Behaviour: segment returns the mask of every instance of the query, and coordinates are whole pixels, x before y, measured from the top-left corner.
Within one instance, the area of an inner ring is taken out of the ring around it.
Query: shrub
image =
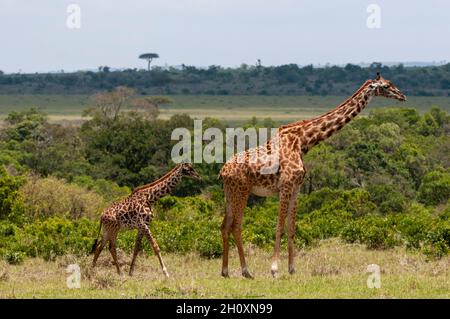
[[[105,206],[105,202],[101,196],[92,191],[89,191],[82,187],[72,184],[68,184],[63,181],[53,177],[41,178],[34,176],[29,176],[25,185],[21,188],[26,208],[27,213],[34,218],[45,218],[53,216],[65,216],[73,218],[88,217],[93,217],[97,216],[99,211]]]
[[[21,252],[7,252],[4,257],[4,258],[9,264],[16,265],[22,264],[25,258],[25,253]]]
[[[439,217],[443,220],[445,220],[450,221],[450,199],[449,199],[445,208],[440,214]]]
[[[429,213],[425,212],[426,213],[410,214],[394,218],[397,228],[401,233],[402,240],[404,244],[407,248],[420,248],[423,243],[426,239],[428,231],[432,224],[433,220]]]
[[[423,180],[418,192],[418,197],[421,202],[430,205],[436,205],[446,201],[450,198],[450,172],[442,169],[432,171],[424,176]]]
[[[370,249],[385,249],[402,244],[412,249],[420,249],[429,256],[440,257],[448,253],[450,245],[450,222],[442,217],[431,215],[430,211],[420,204],[411,204],[408,213],[384,216],[368,213],[355,216],[358,206],[367,200],[367,192],[356,189],[351,191],[321,192],[330,196],[336,196],[335,200],[326,199],[324,205],[317,205],[319,197],[316,193],[307,204],[306,209],[316,208],[312,212],[300,215],[296,224],[296,246],[301,247],[313,244],[318,240],[334,237],[339,237],[348,242],[365,244]],[[220,229],[223,207],[202,196],[182,198],[169,196],[160,201],[156,208],[158,214],[150,225],[151,232],[158,242],[163,252],[184,253],[194,251],[206,258],[216,258],[222,254],[222,247]],[[64,254],[84,255],[89,252],[94,238],[97,234],[98,221],[85,218],[72,220],[59,216],[55,216],[45,219],[39,219],[25,224],[20,227],[8,221],[0,222],[0,256],[14,263],[24,257],[39,257],[49,260]],[[268,199],[264,204],[246,208],[244,217],[243,238],[245,242],[266,249],[273,249],[278,212],[278,200]],[[118,239],[118,247],[128,253],[132,252],[135,243],[136,231],[120,232]],[[154,253],[144,238],[144,250],[148,253]],[[355,194],[353,201],[343,199],[350,194]],[[286,246],[288,236],[282,236],[282,245]]]
[[[327,187],[309,194],[308,196],[301,196],[298,209],[300,214],[308,214],[315,210],[323,209],[332,210],[342,210],[350,213],[354,216],[360,216],[372,213],[376,210],[376,206],[372,201],[370,194],[364,189],[357,188],[350,190],[332,190]]]
[[[357,242],[367,245],[368,248],[373,249],[383,249],[393,247],[400,243],[400,239],[394,227],[390,224],[388,219],[378,216],[369,216],[367,217],[351,221],[343,228],[342,237],[345,241],[352,243]]]
[[[17,222],[22,219],[23,215],[23,202],[19,192],[19,187],[21,186],[22,182],[21,178],[10,176],[2,165],[0,165],[0,220],[3,219],[13,220],[13,221]]]
[[[82,176],[78,176],[74,178],[73,183],[86,189],[94,192],[103,197],[105,201],[109,203],[120,199],[130,194],[130,189],[125,186],[120,186],[113,182],[103,179],[99,179],[95,180],[89,176],[84,175]]]
[[[352,219],[352,215],[350,212],[343,210],[325,209],[315,211],[310,214],[305,216],[303,220],[307,222],[310,226],[310,232],[313,238],[320,239],[324,239],[332,237],[338,237],[346,224]]]
[[[6,257],[11,256],[15,253],[19,253],[24,256],[33,257],[41,257],[46,260],[50,260],[57,256],[68,253],[72,253],[78,255],[86,254],[90,249],[95,236],[96,222],[95,223],[86,219],[80,219],[76,221],[72,221],[58,217],[53,217],[45,220],[26,224],[21,228],[4,224],[0,224],[2,232],[0,234],[0,253]]]
[[[212,230],[203,236],[199,237],[197,242],[196,249],[199,253],[201,257],[208,258],[216,258],[222,256],[222,244],[220,231],[216,228],[215,230],[211,229]]]

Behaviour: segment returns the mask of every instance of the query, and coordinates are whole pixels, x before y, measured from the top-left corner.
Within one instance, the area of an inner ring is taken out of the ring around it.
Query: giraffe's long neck
[[[320,116],[309,121],[298,124],[297,134],[301,135],[302,145],[302,151],[305,153],[318,143],[328,138],[338,131],[348,123],[364,109],[370,101],[374,95],[374,91],[369,85],[372,81],[368,80],[348,99],[334,109]],[[296,128],[294,124],[293,126],[294,130]]]
[[[161,198],[169,194],[178,184],[181,180],[183,175],[181,167],[176,167],[159,179],[151,184],[145,185],[141,187],[136,189],[133,194],[139,193],[139,196],[144,196],[145,200],[149,206],[157,201]]]

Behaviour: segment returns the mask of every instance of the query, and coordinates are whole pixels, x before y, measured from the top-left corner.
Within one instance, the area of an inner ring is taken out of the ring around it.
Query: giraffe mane
[[[133,188],[132,194],[134,194],[138,192],[149,188],[155,185],[160,183],[170,177],[181,165],[182,164],[178,164],[172,169],[164,175],[158,179],[150,183],[140,186],[139,186],[134,189]]]
[[[373,80],[366,80],[364,84],[351,96],[341,103],[338,106],[324,114],[318,117],[324,117],[328,115],[341,107],[346,104],[351,100],[355,98],[362,90],[366,88],[369,84],[373,82]],[[308,119],[306,120],[302,120],[291,123],[281,126],[280,125],[280,129],[290,128],[291,127],[299,125],[303,125],[308,123],[312,121],[314,119]]]

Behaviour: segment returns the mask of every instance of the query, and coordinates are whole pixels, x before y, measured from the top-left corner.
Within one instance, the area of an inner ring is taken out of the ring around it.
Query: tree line
[[[406,67],[402,65],[388,66],[373,62],[370,66],[366,67],[350,64],[343,66],[312,67],[312,65],[302,66],[295,64],[289,64],[277,66],[249,65],[244,64],[236,68],[225,68],[218,65],[212,65],[206,68],[184,65],[177,67],[160,68],[156,66],[149,70],[128,69],[120,71],[111,71],[110,67],[104,66],[100,68],[98,72],[84,71],[69,73],[7,74],[0,72],[0,94],[90,94],[100,90],[111,90],[118,86],[126,86],[134,89],[141,95],[182,94],[232,95],[350,95],[361,82],[374,77],[378,71],[398,85],[406,95],[423,96],[450,96],[450,63],[442,66],[412,67]]]

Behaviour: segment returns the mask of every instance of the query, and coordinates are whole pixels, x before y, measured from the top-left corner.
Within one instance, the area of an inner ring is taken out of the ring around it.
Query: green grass
[[[162,108],[160,118],[167,118],[176,113],[186,113],[196,118],[215,117],[233,123],[245,121],[254,116],[261,118],[269,117],[280,122],[286,122],[308,118],[324,113],[348,98],[343,96],[238,96],[176,95],[171,97],[175,100],[174,104]],[[0,95],[0,119],[13,110],[18,111],[27,109],[31,107],[35,107],[50,115],[50,121],[82,121],[82,111],[90,105],[90,98],[85,95]],[[377,98],[371,103],[368,109],[390,106],[399,106],[416,108],[422,113],[428,110],[435,104],[450,113],[450,97],[420,97],[410,96],[405,104],[392,100]]]
[[[23,265],[9,265],[4,262],[0,264],[0,298],[194,298],[450,298],[450,256],[434,261],[428,261],[424,255],[408,251],[403,248],[382,251],[368,250],[364,246],[344,244],[334,240],[321,242],[318,247],[299,251],[297,255],[297,273],[291,276],[287,274],[287,253],[283,252],[279,279],[273,279],[270,274],[270,253],[250,247],[246,249],[248,264],[256,279],[250,280],[241,278],[236,251],[232,252],[230,261],[231,279],[220,278],[221,259],[203,259],[194,254],[180,255],[162,253],[172,278],[164,279],[155,256],[139,257],[135,277],[117,276],[108,251],[104,251],[95,270],[90,269],[91,256],[87,257],[64,256],[53,262],[48,262],[38,259],[27,259]],[[81,289],[67,289],[65,268],[72,263],[78,263],[82,270]],[[366,271],[368,264],[378,264],[381,268],[381,289],[368,289],[366,282],[369,275]],[[131,256],[120,253],[119,258],[122,269],[126,273]]]

